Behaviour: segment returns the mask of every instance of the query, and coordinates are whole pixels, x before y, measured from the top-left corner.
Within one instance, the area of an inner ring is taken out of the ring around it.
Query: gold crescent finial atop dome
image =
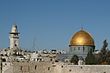
[[[83,45],[88,46],[94,46],[94,41],[92,37],[88,32],[84,31],[85,30],[81,28],[81,30],[75,33],[72,38],[70,42],[70,46],[73,46],[82,45],[85,46]]]

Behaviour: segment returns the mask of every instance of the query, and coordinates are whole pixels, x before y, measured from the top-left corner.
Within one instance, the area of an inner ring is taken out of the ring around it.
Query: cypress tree
[[[85,61],[86,65],[92,65],[96,64],[96,60],[94,54],[93,56],[93,52],[91,48],[90,51],[88,53],[86,59],[85,57]]]

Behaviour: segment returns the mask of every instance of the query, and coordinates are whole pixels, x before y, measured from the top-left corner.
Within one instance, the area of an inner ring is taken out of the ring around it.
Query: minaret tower
[[[10,38],[10,49],[18,49],[19,47],[19,34],[21,33],[18,32],[17,25],[15,23],[12,27],[12,31],[11,29],[9,40]]]

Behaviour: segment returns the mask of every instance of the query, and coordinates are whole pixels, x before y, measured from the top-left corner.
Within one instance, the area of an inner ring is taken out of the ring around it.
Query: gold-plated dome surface
[[[81,31],[75,33],[70,42],[70,45],[73,46],[81,45],[90,46],[94,46],[94,41],[91,35],[87,32],[83,30],[79,30]]]

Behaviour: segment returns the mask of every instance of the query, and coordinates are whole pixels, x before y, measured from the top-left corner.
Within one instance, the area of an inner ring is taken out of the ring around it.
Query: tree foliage
[[[73,56],[70,61],[70,62],[75,64],[76,66],[78,63],[79,59],[77,55],[73,55]]]
[[[91,65],[96,64],[96,59],[93,53],[92,49],[90,49],[90,51],[88,53],[86,58],[85,59],[85,64],[87,65]]]
[[[107,51],[107,47],[108,45],[107,40],[104,40],[103,42],[103,46],[101,50],[101,54],[104,55],[106,55]]]
[[[108,44],[106,40],[104,40],[103,44],[103,48],[102,46],[101,50],[99,54],[99,59],[98,57],[99,64],[105,64],[106,63],[107,51],[106,46],[107,48]]]
[[[99,54],[98,63],[99,64],[109,64],[110,66],[110,51],[107,49],[108,45],[107,40],[104,40],[102,49],[101,50]]]

